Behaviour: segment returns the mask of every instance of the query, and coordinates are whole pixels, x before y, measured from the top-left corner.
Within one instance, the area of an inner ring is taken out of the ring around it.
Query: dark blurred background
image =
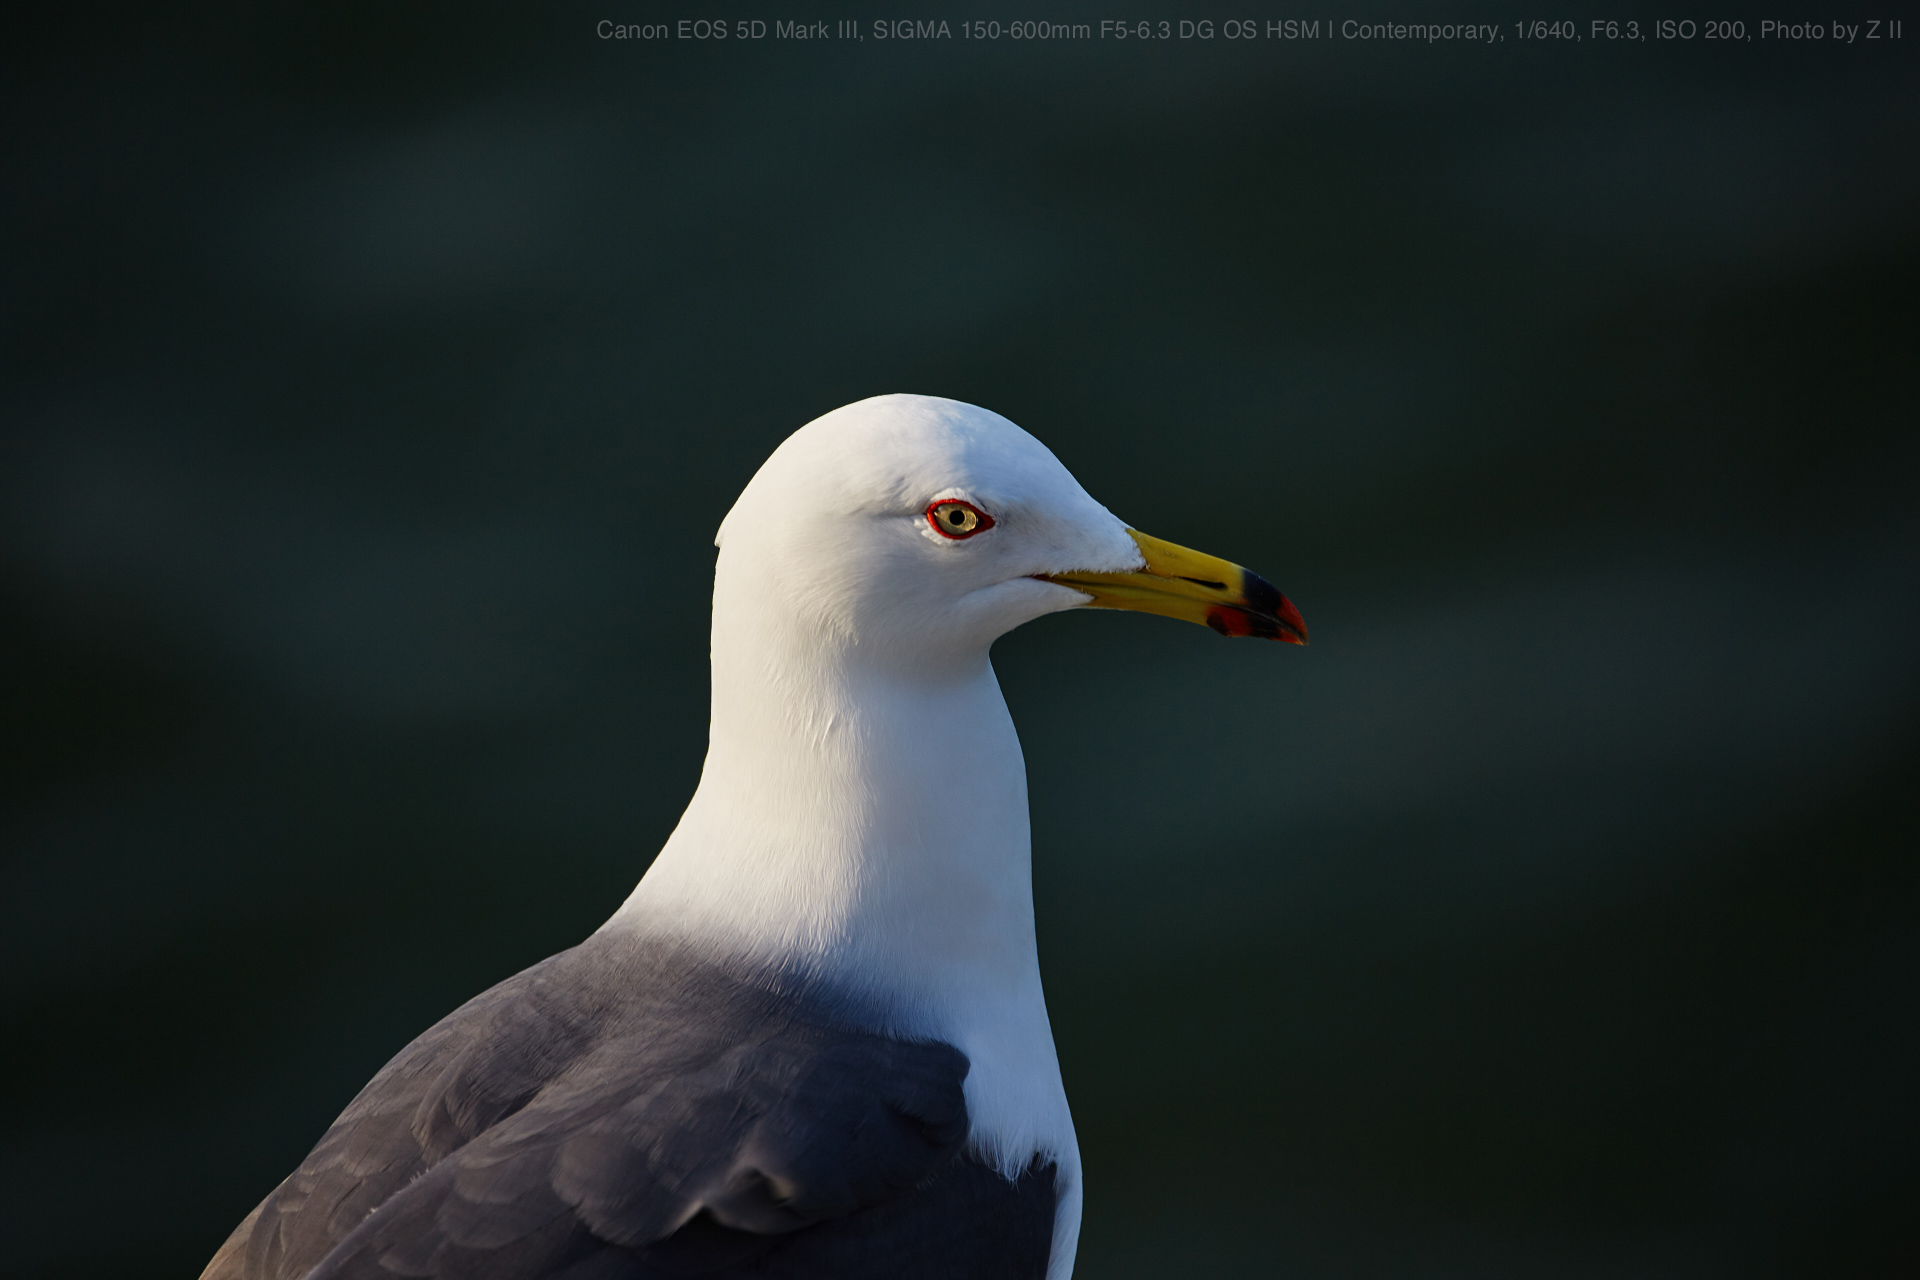
[[[0,969],[5,1031],[0,1267],[9,1277],[189,1277],[386,1057],[466,996],[590,932],[621,900],[679,816],[704,751],[710,536],[753,468],[786,433],[841,402],[902,389],[977,401],[1028,427],[1131,524],[1256,566],[1301,604],[1315,644],[1283,652],[1136,615],[1049,617],[995,650],[1030,761],[1043,964],[1089,1173],[1080,1277],[1877,1277],[1920,1272],[1920,911],[1915,802],[1920,745],[1920,80],[1913,42],[1593,41],[1516,41],[1507,7],[1445,17],[1506,23],[1503,44],[962,41],[597,40],[594,22],[663,19],[614,7],[334,4],[9,19],[5,101],[0,585],[4,664]]]

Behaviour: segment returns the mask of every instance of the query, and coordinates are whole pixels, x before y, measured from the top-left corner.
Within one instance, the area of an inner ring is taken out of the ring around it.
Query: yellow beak
[[[1147,562],[1142,570],[1124,573],[1070,572],[1037,576],[1094,597],[1090,607],[1133,610],[1201,623],[1226,636],[1249,636],[1306,645],[1308,635],[1300,614],[1288,599],[1262,577],[1230,562],[1128,529]]]

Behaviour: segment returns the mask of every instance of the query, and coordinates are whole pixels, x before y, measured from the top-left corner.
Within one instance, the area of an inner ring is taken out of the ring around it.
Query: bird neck
[[[856,648],[793,637],[796,643],[725,643],[716,627],[710,745],[699,788],[672,837],[610,926],[678,934],[705,948],[818,979],[880,1005],[901,1028],[935,1030],[954,1001],[1038,991],[1026,779],[1018,738],[985,652],[930,674],[893,663],[863,664]]]

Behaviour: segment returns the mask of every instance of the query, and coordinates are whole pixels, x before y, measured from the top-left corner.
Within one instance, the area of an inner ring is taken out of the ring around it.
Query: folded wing
[[[959,1154],[966,1135],[965,1058],[954,1047],[849,1029],[807,1002],[632,939],[597,937],[481,995],[410,1045],[365,1088],[297,1170],[258,1209],[209,1268],[206,1280],[340,1280],[399,1276],[478,1280],[755,1273],[784,1255],[851,1276],[898,1266],[954,1229],[946,1247],[965,1253],[970,1237],[953,1215],[997,1225],[988,1274],[1043,1273],[1052,1216],[1051,1170],[1010,1183]]]

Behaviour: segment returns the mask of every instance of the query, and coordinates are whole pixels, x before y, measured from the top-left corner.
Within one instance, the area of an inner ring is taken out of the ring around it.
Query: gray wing
[[[295,1173],[265,1201],[207,1272],[224,1280],[412,1276],[485,1278],[762,1274],[782,1256],[843,1275],[897,1274],[907,1251],[924,1250],[956,1215],[1001,1221],[995,1247],[1043,1265],[1053,1212],[1051,1171],[1011,1183],[955,1155],[965,1137],[964,1056],[949,1045],[898,1040],[796,1015],[795,1004],[752,984],[631,941],[595,938],[478,997],[409,1046],[363,1091]],[[1021,1274],[998,1256],[960,1274]]]
[[[522,1105],[581,1049],[592,1034],[575,1002],[564,998],[581,966],[570,952],[553,957],[471,1000],[407,1046],[354,1099],[293,1173],[250,1214],[203,1272],[202,1280],[277,1280],[303,1276],[379,1206],[434,1164]]]

